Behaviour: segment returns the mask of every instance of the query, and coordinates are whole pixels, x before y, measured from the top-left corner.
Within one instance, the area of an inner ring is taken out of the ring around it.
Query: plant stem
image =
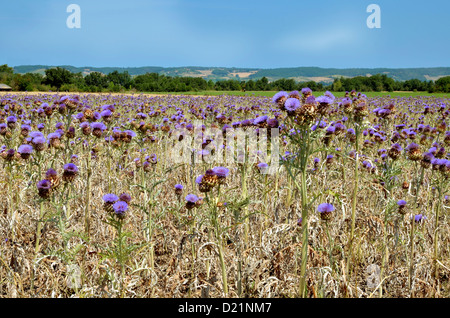
[[[438,240],[439,220],[440,210],[442,202],[442,193],[443,193],[441,185],[439,185],[438,188],[438,197],[436,209],[435,214],[435,219],[434,240],[434,253],[435,273],[435,278],[437,281],[439,277],[438,256]]]
[[[208,192],[206,192],[206,198],[210,211],[211,224],[214,229],[216,240],[219,252],[219,258],[221,269],[222,275],[224,296],[227,297],[228,295],[228,288],[227,279],[226,266],[223,251],[223,243],[222,234],[220,230],[218,219],[217,210],[217,204],[218,196],[212,203],[208,195]]]
[[[85,219],[85,232],[88,237],[89,237],[90,227],[90,206],[91,186],[91,176],[92,172],[90,163],[91,155],[89,152],[88,155],[86,159],[87,169],[87,191],[86,198]]]
[[[223,252],[223,245],[221,241],[221,239],[218,243],[219,252],[219,256],[221,267],[222,274],[223,284],[224,297],[228,297],[228,291],[227,278],[226,267]]]
[[[242,192],[242,196],[241,197],[243,200],[247,198],[248,193],[246,177],[247,171],[247,167],[246,162],[244,162],[241,167],[242,171],[241,176]],[[248,242],[249,228],[249,219],[250,218],[246,217],[244,223],[244,236],[246,247]],[[244,214],[247,214],[247,207],[244,207]]]
[[[119,221],[118,224],[117,228],[118,234],[118,258],[121,270],[120,289],[122,298],[124,295],[124,276],[125,271],[124,262],[123,257],[124,259],[122,241],[123,241],[122,234],[122,221]]]
[[[11,218],[11,239],[15,241],[15,225],[14,227],[15,220],[14,199],[14,193],[16,193],[12,191],[13,181],[12,170],[12,166],[11,162],[7,162],[8,171],[8,175],[7,173],[8,179],[7,178],[8,186],[8,192],[10,196],[9,201],[9,209],[8,213]]]
[[[306,297],[306,271],[308,251],[308,212],[307,208],[306,177],[306,169],[304,169],[301,174],[301,189],[302,211],[302,241],[301,260],[300,283],[300,289],[299,293],[302,298]]]
[[[40,199],[40,209],[37,226],[35,244],[35,261],[36,263],[37,254],[39,253],[42,224],[42,220],[44,212],[44,200]],[[30,289],[32,290],[34,289],[35,271],[36,273],[35,266],[35,262],[33,265],[31,281],[31,285]]]
[[[411,220],[410,247],[410,256],[409,277],[409,283],[410,293],[412,294],[413,277],[414,263],[414,244],[415,218],[415,214],[413,213]],[[420,186],[423,180],[424,173],[424,169],[425,168],[421,167],[420,178],[416,178],[416,190],[414,203],[413,210],[416,211],[417,207],[417,203],[419,194]]]
[[[388,261],[388,255],[387,236],[387,208],[385,208],[385,217],[384,219],[385,227],[383,235],[383,249],[381,266],[380,273],[380,281],[382,281],[386,262]],[[379,297],[381,298],[382,296],[383,286],[381,282],[380,284],[379,293]]]
[[[359,146],[360,132],[360,128],[357,122],[355,126],[356,144],[355,160],[354,173],[354,187],[352,199],[351,227],[349,243],[349,257],[347,260],[347,264],[346,268],[349,273],[350,270],[350,264],[352,264],[353,258],[353,245],[355,228],[356,210],[357,195],[358,191],[359,183]],[[349,277],[347,272],[346,276]]]
[[[328,238],[329,250],[329,258],[330,266],[333,270],[334,266],[334,262],[332,253],[333,247],[334,244],[333,244],[330,233],[329,232],[329,221],[326,221],[326,233]]]
[[[39,252],[41,231],[42,227],[42,220],[44,212],[44,201],[42,200],[40,200],[40,210],[37,227],[35,245],[35,254],[37,254]]]

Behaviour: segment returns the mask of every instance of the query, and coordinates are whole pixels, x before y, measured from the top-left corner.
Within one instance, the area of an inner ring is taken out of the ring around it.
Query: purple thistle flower
[[[94,129],[98,129],[102,131],[104,131],[106,129],[106,125],[101,122],[94,122],[91,124],[91,128]]]
[[[29,133],[29,137],[32,138],[40,137],[44,137],[43,133],[39,131],[33,131]]]
[[[71,163],[68,163],[63,166],[64,171],[66,171],[72,173],[76,173],[78,172],[78,168],[75,164]]]
[[[21,127],[21,129],[29,132],[31,130],[31,126],[28,124],[22,124]]]
[[[229,172],[229,169],[225,167],[215,167],[212,169],[214,173],[215,174],[220,178],[226,178]]]
[[[37,182],[38,195],[43,198],[46,199],[50,196],[51,192],[52,184],[50,180],[44,179]]]
[[[295,112],[301,105],[299,100],[295,98],[288,98],[285,103],[284,105],[285,109],[289,112]]]
[[[299,94],[298,90],[295,90],[291,91],[288,95],[290,96],[288,97],[300,98],[300,92]]]
[[[5,151],[3,150],[1,153],[1,157],[8,161],[12,161],[14,159],[16,151],[13,149],[9,149]]]
[[[277,93],[273,96],[272,100],[274,103],[278,103],[279,100],[284,97],[286,99],[287,99],[289,95],[288,94],[288,93],[284,91],[281,91]]]
[[[122,193],[121,195],[120,193],[119,200],[123,201],[127,203],[130,203],[131,199],[131,196],[127,193]]]
[[[177,184],[174,186],[175,190],[175,194],[179,196],[182,194],[183,186],[184,185],[178,184]]]
[[[80,128],[85,129],[90,127],[90,126],[89,122],[85,121],[80,124]]]
[[[335,126],[330,126],[326,129],[326,133],[329,135],[334,134],[336,130]]]
[[[326,105],[333,103],[334,100],[328,96],[320,96],[316,98],[315,101],[321,104],[328,104]]]
[[[7,122],[8,123],[15,123],[17,121],[17,117],[15,116],[9,116],[9,118],[8,116],[6,120]]]
[[[186,205],[185,205],[187,209],[191,209],[194,208],[199,200],[199,199],[196,195],[192,194],[188,194],[185,198],[186,201]]]
[[[262,115],[264,116],[260,116],[254,119],[253,122],[254,125],[261,125],[267,123],[268,117],[267,115]]]
[[[56,177],[57,175],[56,169],[55,171],[53,168],[49,168],[46,172],[45,177],[46,175],[46,178],[50,180],[52,178]]]
[[[412,142],[404,149],[408,151],[414,150],[419,148],[419,145],[413,142]]]
[[[44,189],[49,190],[51,187],[51,182],[49,180],[45,179],[41,180],[37,183],[37,188],[40,189]]]
[[[80,112],[81,113],[77,113],[74,117],[75,119],[80,120],[84,118],[84,113]]]
[[[196,203],[199,199],[196,195],[192,194],[188,194],[185,198],[186,201],[192,203]]]
[[[241,121],[241,127],[247,127],[252,125],[253,123],[252,121],[248,119],[243,119],[245,120]]]
[[[123,218],[125,213],[128,209],[128,204],[124,201],[117,201],[117,202],[113,204],[113,209],[116,215],[120,217],[121,218]]]
[[[429,154],[430,152],[433,156],[436,155],[437,151],[437,148],[436,147],[432,147],[428,150],[429,152]]]
[[[391,148],[397,150],[395,151],[401,152],[402,150],[402,146],[401,148],[400,144],[396,143],[394,144],[393,144]]]
[[[63,181],[70,182],[72,182],[77,175],[78,173],[78,167],[73,163],[68,163],[63,166],[63,168],[64,172],[62,177]]]
[[[27,144],[22,144],[24,145],[19,146],[18,151],[17,151],[22,159],[26,159],[25,160],[30,158],[32,151],[33,153],[33,148],[32,146]]]
[[[335,97],[330,91],[326,91],[324,94],[324,95],[332,100],[332,103],[335,99]]]
[[[134,131],[130,130],[124,130],[124,131],[128,136],[132,138],[136,136],[136,133]]]
[[[257,164],[257,167],[260,172],[260,173],[265,174],[267,171],[269,167],[267,163],[261,162]]]
[[[318,206],[317,211],[321,213],[325,213],[334,211],[335,209],[333,205],[329,203],[323,203]]]
[[[303,88],[301,89],[301,93],[304,95],[308,95],[312,94],[312,90],[308,87]]]
[[[103,110],[101,113],[100,111],[100,116],[105,119],[107,119],[112,115],[112,111],[108,109]]]
[[[112,113],[115,109],[115,108],[114,106],[109,104],[110,105],[102,105],[101,109],[102,111],[106,110],[110,110]]]
[[[31,154],[33,150],[33,147],[32,146],[27,144],[22,144],[24,145],[19,146],[18,151],[19,154]]]
[[[37,151],[42,151],[44,149],[46,140],[45,138],[41,136],[36,136],[38,137],[32,138],[32,143],[34,147]]]
[[[58,133],[54,132],[53,133],[49,133],[47,136],[47,138],[49,141],[53,139],[58,139],[62,136]]]
[[[420,223],[426,219],[428,218],[422,214],[419,214],[414,216],[414,220],[416,223]]]
[[[200,175],[196,178],[195,182],[198,184],[200,184],[202,180],[203,176],[204,175]]]
[[[332,164],[334,160],[333,161],[334,156],[332,154],[328,154],[330,155],[327,155],[326,159],[326,163],[328,166]]]
[[[306,104],[312,104],[316,103],[316,98],[312,95],[308,97],[307,97],[305,101]]]
[[[103,196],[103,201],[105,201],[105,203],[113,203],[119,200],[119,197],[113,193],[108,193]]]

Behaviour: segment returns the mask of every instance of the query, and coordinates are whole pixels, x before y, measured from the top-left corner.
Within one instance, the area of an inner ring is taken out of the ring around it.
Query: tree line
[[[232,79],[213,81],[204,79],[200,77],[174,77],[156,73],[147,73],[142,75],[132,76],[126,71],[122,72],[114,71],[105,75],[99,72],[92,72],[86,75],[71,72],[66,69],[58,67],[45,70],[45,75],[37,73],[30,73],[20,74],[14,73],[14,69],[5,64],[0,66],[0,82],[11,86],[14,91],[57,91],[80,92],[183,92],[212,90],[221,91],[289,91],[300,90],[305,87],[309,87],[314,91],[321,91],[328,90],[336,92],[354,90],[368,92],[393,91],[417,91],[433,93],[437,92],[450,93],[450,76],[442,77],[435,81],[422,81],[418,79],[412,79],[404,81],[397,81],[384,74],[378,74],[370,76],[360,76],[349,78],[339,77],[329,84],[311,81],[298,82],[293,79],[281,79],[270,81],[265,77],[258,79],[242,80]]]

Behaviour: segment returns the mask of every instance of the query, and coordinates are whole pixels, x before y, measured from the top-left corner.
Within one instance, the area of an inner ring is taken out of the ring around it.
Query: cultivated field
[[[316,93],[305,89],[300,92],[273,92],[268,96],[219,96],[122,94],[0,93],[0,183],[0,295],[4,298],[100,297],[167,298],[196,297],[245,297],[256,298],[311,297],[344,298],[393,297],[450,298],[450,222],[448,192],[450,130],[447,126],[450,98],[444,95],[422,96],[367,95],[355,92],[346,94]]]

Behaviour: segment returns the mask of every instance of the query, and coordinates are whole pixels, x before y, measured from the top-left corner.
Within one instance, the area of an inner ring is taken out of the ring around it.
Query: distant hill
[[[427,81],[431,80],[435,81],[441,77],[450,76],[450,67],[420,68],[347,68],[343,69],[335,68],[305,67],[277,68],[269,69],[247,68],[211,67],[197,67],[193,66],[179,67],[160,67],[156,66],[136,67],[76,67],[68,65],[58,66],[64,68],[74,73],[80,73],[86,75],[92,72],[99,72],[105,74],[115,71],[122,72],[127,71],[131,76],[141,75],[147,73],[156,73],[171,76],[200,77],[212,81],[231,79],[243,80],[258,79],[266,76],[270,82],[282,78],[292,78],[299,82],[313,81],[316,82],[328,83],[333,82],[334,78],[345,77],[368,76],[378,74],[384,74],[398,81],[403,81],[411,79],[418,79],[422,81]],[[45,70],[57,66],[39,65],[22,65],[14,67],[15,73],[38,73],[45,74]]]

